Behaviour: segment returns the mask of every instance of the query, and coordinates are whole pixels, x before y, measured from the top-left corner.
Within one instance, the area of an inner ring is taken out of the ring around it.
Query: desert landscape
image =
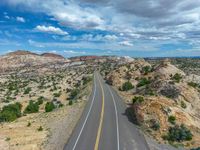
[[[200,109],[200,85],[198,71],[194,67],[194,71],[190,73],[184,70],[180,62],[184,60],[166,59],[136,59],[129,57],[101,56],[94,56],[74,57],[66,59],[59,55],[50,53],[41,55],[29,52],[30,51],[21,51],[12,52],[0,57],[1,66],[0,67],[1,72],[0,77],[0,106],[1,110],[0,115],[0,149],[26,150],[49,149],[47,150],[62,149],[70,137],[84,109],[88,99],[92,91],[94,71],[99,71],[104,78],[106,83],[112,86],[119,94],[123,99],[126,105],[128,112],[136,126],[142,130],[147,138],[151,138],[162,145],[163,144],[172,145],[173,147],[190,149],[194,148],[198,149],[200,141],[200,117],[199,113]],[[192,64],[194,59],[187,59],[186,63]]]

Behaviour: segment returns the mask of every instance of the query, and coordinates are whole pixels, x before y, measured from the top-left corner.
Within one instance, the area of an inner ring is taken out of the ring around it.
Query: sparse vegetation
[[[43,104],[44,98],[45,97],[41,96],[37,99],[37,104],[39,105]]]
[[[149,80],[146,78],[142,78],[139,80],[139,84],[138,82],[137,87],[139,87],[150,84],[151,83],[150,80]]]
[[[164,138],[164,139],[169,141],[176,142],[188,141],[192,140],[193,135],[192,134],[190,130],[188,129],[182,124],[183,125],[178,126],[180,125],[175,125],[174,127],[170,127],[168,131],[168,134],[162,137]]]
[[[144,73],[146,75],[151,72],[152,72],[152,70],[151,66],[144,66],[142,69],[142,73]]]
[[[128,82],[123,83],[122,87],[122,91],[127,91],[133,89],[134,87],[130,81],[126,81]]]
[[[43,131],[43,127],[41,126],[36,130],[41,131]]]
[[[193,82],[189,82],[188,85],[193,87],[196,88],[199,86],[198,84]]]
[[[31,125],[30,121],[29,123],[28,121],[27,127],[30,127]]]
[[[39,107],[38,103],[33,101],[34,100],[30,100],[28,105],[27,106],[24,111],[25,114],[36,113],[39,111]]]
[[[132,100],[132,102],[133,104],[138,103],[142,103],[144,100],[145,99],[141,96],[135,96]]]
[[[29,87],[24,90],[24,94],[29,94],[30,93],[32,89]]]
[[[174,116],[170,116],[169,115],[168,120],[171,124],[175,124],[176,122],[176,117]]]
[[[55,108],[55,106],[53,102],[47,102],[45,106],[45,112],[50,112],[54,110]]]
[[[157,120],[153,119],[150,120],[151,126],[151,128],[156,131],[160,129],[160,124]]]
[[[177,73],[171,77],[171,79],[178,83],[180,82],[182,78],[181,74]]]
[[[73,105],[73,100],[69,100],[69,105]]]
[[[73,99],[75,99],[79,92],[79,90],[77,89],[73,89],[70,94],[69,98],[72,100]]]
[[[0,113],[0,122],[10,122],[15,120],[20,117],[21,117],[21,110],[22,106],[21,104],[17,102],[18,103],[12,104],[10,104],[6,106],[4,106]]]
[[[181,107],[185,109],[186,107],[187,109],[187,106],[185,102],[183,101],[181,101]]]

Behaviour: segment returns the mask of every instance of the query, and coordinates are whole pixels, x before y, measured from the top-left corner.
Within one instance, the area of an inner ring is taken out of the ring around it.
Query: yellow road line
[[[102,92],[102,107],[101,112],[100,121],[97,134],[95,145],[94,150],[98,150],[99,146],[99,144],[102,128],[103,123],[104,111],[104,93],[102,85],[99,79],[99,75],[98,78],[101,88]]]

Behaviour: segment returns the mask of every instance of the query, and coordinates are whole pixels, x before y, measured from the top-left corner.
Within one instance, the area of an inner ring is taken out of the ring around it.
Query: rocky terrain
[[[106,82],[114,87],[121,95],[125,99],[128,106],[134,122],[140,126],[144,130],[146,134],[155,139],[161,143],[168,143],[176,147],[183,147],[187,149],[196,148],[200,146],[200,114],[199,116],[200,108],[200,96],[199,75],[189,75],[180,70],[176,66],[172,65],[169,59],[162,60],[157,63],[151,64],[146,61],[142,59],[136,59],[131,62],[115,67],[105,74],[105,70],[101,73],[105,75]]]
[[[25,51],[17,51],[0,57],[0,66],[1,70],[0,79],[0,149],[3,150],[12,149],[28,150],[47,149],[49,150],[62,149],[80,117],[87,99],[91,92],[92,86],[93,68],[81,63],[82,64],[69,64],[69,60],[66,59],[59,55],[47,53],[41,55]]]

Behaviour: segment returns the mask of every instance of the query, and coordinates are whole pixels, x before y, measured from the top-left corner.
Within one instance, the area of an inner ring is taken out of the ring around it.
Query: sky
[[[67,57],[83,55],[113,55],[139,57],[160,57],[193,56],[200,56],[200,0],[44,0],[1,0],[0,5],[0,55],[17,50],[27,50],[38,53],[49,52],[61,54]]]

